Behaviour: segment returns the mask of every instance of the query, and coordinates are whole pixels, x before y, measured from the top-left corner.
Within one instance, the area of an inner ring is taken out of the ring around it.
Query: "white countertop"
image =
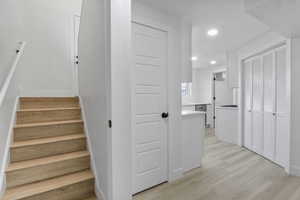
[[[182,116],[197,115],[205,115],[206,113],[207,112],[200,111],[196,111],[186,110],[182,110],[181,116],[182,114]]]
[[[217,106],[216,109],[229,110],[239,110],[239,107],[225,107]]]
[[[189,106],[202,105],[209,105],[212,103],[204,102],[191,102],[187,103],[183,103],[182,106]]]

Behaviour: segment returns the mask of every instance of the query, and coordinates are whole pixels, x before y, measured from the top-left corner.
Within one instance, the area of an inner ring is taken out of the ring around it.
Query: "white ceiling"
[[[269,25],[274,30],[278,32],[287,37],[300,37],[300,21],[299,23],[300,15],[300,1],[290,0],[245,0],[245,6],[247,13],[263,21],[264,23]]]
[[[198,68],[201,67],[209,67],[209,60],[216,60],[218,65],[226,65],[227,62],[226,57],[226,52],[239,48],[248,41],[261,34],[269,30],[269,28],[244,12],[243,0],[139,0],[169,13],[183,17],[193,23],[193,56],[198,56],[198,61],[194,62],[194,67]],[[206,35],[207,30],[212,27],[217,27],[220,31],[220,35],[214,39],[208,38]]]

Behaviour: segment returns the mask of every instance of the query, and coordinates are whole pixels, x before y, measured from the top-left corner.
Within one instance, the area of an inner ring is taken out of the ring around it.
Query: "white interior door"
[[[287,64],[287,60],[286,49],[285,47],[276,50],[275,56],[276,54],[276,69],[277,81],[276,85],[277,90],[276,95],[277,93],[277,102],[276,119],[277,117],[276,124],[276,156],[275,161],[279,164],[283,166],[287,166],[289,155],[289,98],[290,100],[289,93],[289,69]]]
[[[249,149],[252,149],[252,62],[250,61],[244,63],[244,109],[244,146]]]
[[[259,154],[263,154],[263,146],[264,142],[263,129],[263,70],[262,66],[261,57],[258,57],[253,59],[252,67],[253,73],[253,99],[252,120],[252,133],[253,137],[252,144],[252,150]]]
[[[167,83],[167,33],[162,31],[145,26],[133,23],[133,51],[134,55],[133,76],[133,126],[134,130],[133,137],[133,193],[137,193],[166,181],[167,181],[167,120],[162,118],[161,113],[167,111],[167,93],[166,89]]]
[[[276,121],[275,112],[275,101],[276,97],[275,92],[275,71],[274,54],[275,53],[272,52],[268,53],[262,57],[264,74],[263,78],[264,92],[264,126],[264,156],[270,160],[274,160],[275,152],[275,119]]]

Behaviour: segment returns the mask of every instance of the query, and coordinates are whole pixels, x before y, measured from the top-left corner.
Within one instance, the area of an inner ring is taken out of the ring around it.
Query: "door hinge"
[[[216,100],[216,97],[213,97],[213,100]]]
[[[109,128],[112,128],[112,120],[108,120],[108,124]]]
[[[213,119],[216,119],[216,116],[214,116]]]

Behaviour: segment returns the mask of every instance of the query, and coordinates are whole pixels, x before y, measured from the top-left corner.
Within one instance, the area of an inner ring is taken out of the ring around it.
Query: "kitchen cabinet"
[[[216,124],[215,133],[218,139],[225,142],[234,144],[238,144],[238,123],[237,125],[238,117],[238,108],[236,107],[223,107],[219,106],[221,107],[216,107]]]
[[[204,153],[204,149],[205,125],[205,112],[195,111],[188,111],[184,110],[186,111],[182,111],[182,141],[183,163],[183,168],[184,172],[186,172],[199,167],[201,166],[201,161]]]

